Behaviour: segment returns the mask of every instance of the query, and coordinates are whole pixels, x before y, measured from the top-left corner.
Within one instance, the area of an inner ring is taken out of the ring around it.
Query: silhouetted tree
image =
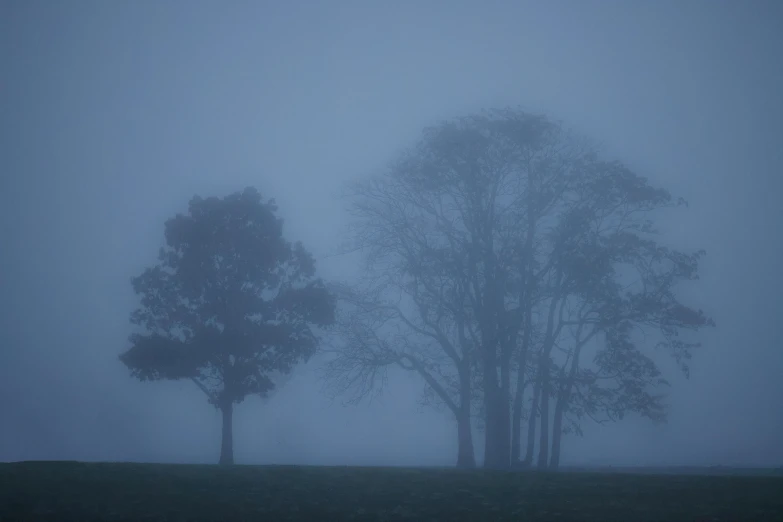
[[[617,420],[632,412],[659,422],[665,419],[662,388],[668,385],[655,362],[646,352],[654,346],[666,348],[686,372],[691,349],[700,345],[686,334],[714,324],[705,314],[682,303],[676,294],[677,284],[698,279],[698,266],[705,252],[683,253],[662,245],[652,222],[653,211],[683,204],[618,163],[594,162],[583,170],[579,184],[572,194],[570,207],[564,211],[550,234],[552,276],[542,288],[548,306],[547,332],[553,332],[540,346],[538,372],[540,387],[535,401],[540,418],[539,467],[556,468],[559,464],[562,433],[567,429],[573,430],[575,424],[563,425],[575,393],[580,403],[579,411],[594,418],[601,413],[604,419]],[[530,420],[526,462],[531,462],[535,417]],[[549,444],[549,400],[555,400],[551,429],[551,454]],[[592,360],[586,360],[585,351],[592,348]]]
[[[131,314],[131,323],[141,329],[129,336],[131,346],[119,358],[139,380],[190,379],[223,414],[220,464],[233,464],[232,408],[249,395],[265,396],[275,387],[274,374],[288,374],[296,364],[313,356],[318,344],[318,337],[312,326],[330,325],[334,319],[334,300],[320,279],[315,278],[315,261],[300,243],[291,244],[283,238],[282,220],[276,216],[277,207],[273,200],[263,203],[259,193],[252,187],[223,198],[192,198],[187,215],[179,214],[165,223],[166,246],[159,251],[158,264],[132,279],[133,290],[141,297],[141,306]]]
[[[651,213],[681,203],[620,163],[600,159],[596,147],[543,116],[507,108],[453,120],[426,129],[418,143],[399,156],[386,171],[354,185],[350,193],[353,222],[352,246],[364,252],[368,278],[375,305],[387,310],[383,323],[389,334],[374,345],[385,357],[356,356],[370,343],[346,344],[332,368],[348,375],[372,375],[382,365],[394,365],[419,373],[444,404],[467,409],[478,391],[485,438],[485,467],[504,468],[521,460],[522,418],[529,419],[526,462],[532,463],[537,427],[540,432],[538,466],[550,465],[550,441],[555,445],[551,465],[558,465],[562,430],[576,430],[580,412],[602,411],[615,417],[632,411],[660,419],[656,387],[662,385],[657,366],[645,363],[645,343],[632,338],[629,332],[643,325],[653,327],[677,357],[687,357],[693,345],[676,339],[682,329],[696,329],[711,323],[701,312],[680,304],[673,291],[677,282],[695,278],[700,253],[687,254],[663,248],[654,238]],[[602,341],[607,347],[591,368],[584,363],[584,346]],[[429,382],[433,375],[449,385],[442,394]],[[363,322],[362,314],[353,314],[348,323]],[[636,278],[638,289],[628,286],[628,278]],[[408,361],[401,365],[391,354]]]
[[[374,277],[393,278],[392,286],[404,290],[414,303],[409,307],[419,323],[429,327],[441,360],[454,362],[454,371],[463,365],[466,372],[474,372],[481,390],[486,467],[508,467],[510,462],[512,371],[516,367],[528,365],[526,359],[513,357],[527,337],[519,338],[524,324],[531,323],[530,310],[537,302],[534,282],[547,268],[539,261],[536,225],[558,211],[562,195],[585,154],[578,142],[556,124],[541,116],[502,110],[449,121],[426,130],[418,144],[400,156],[387,172],[354,186],[351,209],[356,220],[353,238],[357,247],[366,251],[368,268]],[[451,336],[441,336],[434,327],[439,322],[450,325]],[[461,386],[473,386],[473,378],[451,379]],[[472,397],[471,390],[462,394]]]

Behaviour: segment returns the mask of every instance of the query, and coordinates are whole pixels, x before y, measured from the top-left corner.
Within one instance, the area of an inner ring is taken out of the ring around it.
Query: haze
[[[191,383],[138,383],[116,357],[127,346],[128,316],[137,303],[128,279],[155,262],[165,219],[183,211],[192,195],[223,196],[251,185],[278,201],[288,239],[303,241],[319,260],[319,274],[326,279],[350,279],[356,260],[333,255],[345,232],[345,202],[338,197],[344,182],[372,173],[417,138],[424,126],[485,108],[519,106],[549,114],[603,144],[609,153],[691,203],[664,227],[675,245],[707,249],[700,283],[688,289],[690,302],[714,316],[718,326],[699,335],[705,346],[695,354],[689,381],[670,368],[670,421],[661,427],[633,418],[608,426],[585,424],[585,437],[566,437],[563,465],[783,465],[783,353],[780,342],[783,197],[783,8],[774,1],[546,2],[312,2],[56,2],[0,1],[0,417],[0,460],[53,459],[216,463],[220,442],[220,416]],[[456,439],[451,416],[418,405],[423,383],[411,375],[395,374],[381,401],[349,407],[322,395],[314,361],[298,370],[268,401],[248,399],[235,412],[235,455],[238,463],[454,465]],[[475,439],[478,461],[484,445]]]

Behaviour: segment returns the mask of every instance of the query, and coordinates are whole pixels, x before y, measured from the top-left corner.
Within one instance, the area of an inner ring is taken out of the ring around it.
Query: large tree
[[[508,467],[510,459],[510,405],[512,369],[521,363],[514,360],[523,325],[531,322],[528,311],[535,303],[534,281],[547,269],[537,260],[536,224],[551,215],[584,154],[577,140],[544,117],[511,111],[497,111],[451,121],[426,129],[420,142],[401,156],[385,174],[355,185],[352,210],[357,219],[354,240],[366,253],[370,271],[383,277],[393,273],[395,286],[403,288],[420,302],[411,308],[423,323],[433,323],[433,316],[453,324],[454,338],[471,353],[468,370],[476,372],[482,395],[481,410],[485,417],[485,467]],[[448,346],[454,343],[437,342],[444,355],[455,361]],[[457,382],[469,384],[471,379],[460,378]]]
[[[398,325],[414,325],[436,342],[407,344],[417,354],[427,353],[431,375],[438,360],[446,362],[438,367],[457,387],[470,386],[472,390],[454,393],[466,397],[480,391],[485,441],[485,467],[506,467],[520,456],[521,419],[528,418],[528,457],[530,461],[539,418],[542,466],[549,461],[550,400],[556,400],[553,430],[574,429],[579,418],[601,408],[615,416],[634,409],[654,416],[652,383],[658,367],[649,368],[639,355],[644,345],[629,338],[630,325],[652,324],[678,356],[687,356],[690,346],[675,339],[680,328],[697,328],[709,323],[703,314],[678,303],[672,287],[678,280],[694,279],[700,254],[688,255],[665,249],[653,240],[650,213],[677,204],[671,196],[621,164],[600,159],[595,148],[546,117],[515,110],[499,110],[449,121],[425,130],[421,140],[381,174],[356,185],[352,194],[355,247],[364,250],[370,275],[409,295],[408,317],[389,318]],[[601,342],[607,346],[593,369],[579,364],[584,346]],[[634,268],[644,284],[632,293],[627,292],[628,267]],[[463,355],[471,378],[460,377],[459,369]],[[356,360],[369,367],[387,359],[367,358]],[[454,344],[470,350],[455,352]]]
[[[142,305],[131,314],[131,323],[139,329],[130,335],[130,347],[119,358],[139,380],[190,379],[222,413],[222,441],[219,463],[233,464],[233,407],[250,395],[266,396],[275,386],[274,377],[289,373],[297,363],[308,360],[315,353],[319,337],[313,327],[330,325],[334,319],[334,299],[320,279],[315,278],[315,261],[300,243],[290,244],[283,236],[283,224],[273,200],[264,202],[256,189],[248,188],[222,198],[192,198],[187,214],[179,214],[165,222],[165,247],[160,249],[158,263],[131,280]]]

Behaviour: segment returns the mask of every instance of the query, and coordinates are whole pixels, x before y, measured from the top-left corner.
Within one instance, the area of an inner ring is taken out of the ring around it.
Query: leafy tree
[[[186,215],[179,214],[165,222],[166,246],[160,250],[157,264],[131,280],[133,288],[142,305],[131,314],[131,323],[140,329],[130,335],[130,348],[120,355],[120,360],[130,369],[131,375],[141,380],[190,379],[223,414],[220,464],[233,464],[233,407],[250,395],[266,396],[275,387],[274,376],[289,373],[297,363],[308,360],[315,352],[319,339],[312,326],[327,326],[334,321],[334,299],[320,279],[315,278],[315,261],[300,243],[291,244],[283,238],[283,224],[274,201],[263,202],[257,189],[248,189],[222,198],[192,198]]]

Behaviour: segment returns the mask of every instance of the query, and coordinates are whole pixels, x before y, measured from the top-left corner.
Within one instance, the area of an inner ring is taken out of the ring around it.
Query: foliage
[[[273,374],[288,373],[298,361],[307,360],[315,351],[318,341],[313,325],[327,326],[333,321],[334,303],[322,280],[315,278],[315,261],[300,243],[291,244],[283,238],[282,225],[274,201],[262,202],[260,194],[253,187],[220,199],[195,197],[190,201],[187,215],[179,214],[165,223],[166,246],[159,251],[158,264],[132,279],[133,290],[141,297],[141,306],[131,314],[131,322],[141,330],[130,335],[131,347],[119,357],[139,380],[192,379],[215,406],[240,402],[249,394],[264,396],[274,388]]]

